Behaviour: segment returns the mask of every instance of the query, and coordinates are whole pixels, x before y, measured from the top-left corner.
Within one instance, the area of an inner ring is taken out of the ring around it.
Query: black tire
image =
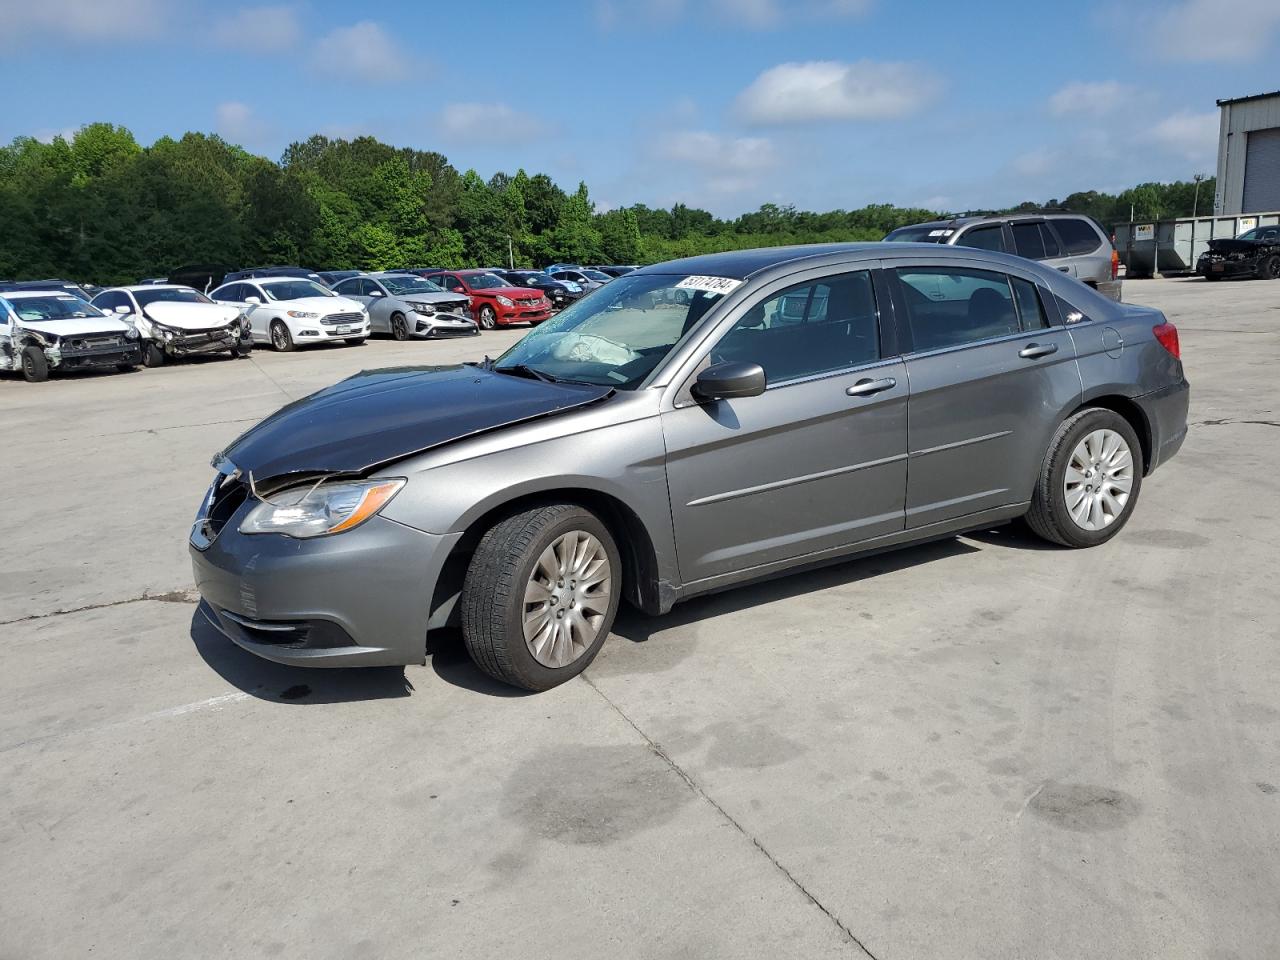
[[[391,335],[394,340],[399,341],[404,341],[409,339],[409,332],[406,319],[402,313],[396,312],[391,315],[390,322]]]
[[[1258,275],[1259,279],[1272,280],[1280,278],[1280,256],[1275,255],[1271,255],[1263,259],[1258,268]]]
[[[461,616],[464,641],[471,658],[481,670],[500,681],[531,691],[547,690],[576,676],[591,663],[606,639],[617,612],[621,594],[623,569],[617,547],[606,526],[592,512],[573,504],[554,504],[525,510],[498,522],[483,535],[472,557],[465,579],[461,597]],[[524,589],[542,552],[563,535],[576,529],[590,533],[603,545],[609,561],[612,578],[608,611],[591,646],[565,667],[549,668],[536,660],[526,644],[523,631]]]
[[[32,383],[47,381],[49,374],[48,362],[41,347],[29,345],[23,349],[21,356],[21,368],[25,380]]]
[[[480,308],[478,319],[479,326],[485,330],[492,330],[496,329],[497,324],[495,311],[491,306],[485,305]]]
[[[359,337],[342,341],[345,346],[350,346],[354,347],[363,345],[366,341],[366,337]]]
[[[1031,507],[1025,517],[1026,523],[1035,534],[1051,542],[1071,548],[1082,548],[1100,545],[1115,536],[1127,524],[1139,498],[1145,465],[1141,445],[1134,429],[1126,419],[1114,411],[1101,408],[1086,408],[1073,415],[1061,424],[1050,443],[1033,495]],[[1133,459],[1132,489],[1121,513],[1111,522],[1100,530],[1092,531],[1080,526],[1072,519],[1066,503],[1065,480],[1066,472],[1072,453],[1087,434],[1100,429],[1113,430],[1124,438]]]
[[[127,363],[116,364],[117,371],[121,373],[131,373],[136,371],[138,365]]]
[[[149,368],[155,368],[163,366],[166,360],[166,356],[163,349],[156,343],[148,341],[143,344],[142,349],[142,366]]]
[[[236,346],[232,347],[230,353],[233,358],[239,359],[248,357],[251,353],[253,348],[252,341],[241,341]]]
[[[287,326],[282,320],[274,320],[269,327],[272,346],[279,352],[291,352],[295,350],[295,343]]]
[[[1203,280],[1210,282],[1216,282],[1221,279],[1221,275],[1213,273],[1207,273],[1203,275]]]

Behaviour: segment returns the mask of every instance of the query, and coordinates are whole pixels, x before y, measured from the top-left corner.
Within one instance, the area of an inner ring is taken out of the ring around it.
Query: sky
[[[0,142],[24,135],[48,139],[97,120],[126,125],[142,143],[191,130],[211,132],[276,160],[289,143],[319,132],[335,138],[370,134],[388,143],[443,152],[459,170],[545,172],[570,190],[584,179],[599,210],[640,203],[663,208],[679,201],[731,217],[770,202],[823,211],[883,202],[953,211],[1047,200],[1085,189],[1116,191],[1142,181],[1183,179],[1215,171],[1219,100],[1280,88],[1280,0],[1079,0],[1070,4],[1028,0],[518,0],[240,3],[236,0],[0,0]]]

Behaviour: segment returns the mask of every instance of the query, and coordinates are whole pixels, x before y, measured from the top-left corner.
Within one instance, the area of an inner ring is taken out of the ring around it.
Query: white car
[[[228,352],[234,357],[246,356],[252,349],[248,320],[240,308],[212,302],[208,297],[187,286],[155,284],[110,288],[96,295],[91,302],[102,311],[118,315],[137,329],[143,344],[143,365],[150,367],[161,366],[166,359],[196,354]]]
[[[369,315],[363,304],[337,295],[314,280],[295,277],[263,277],[236,281],[219,287],[209,294],[211,300],[240,307],[248,318],[253,341],[269,343],[278,351],[291,351],[301,345],[331,341],[354,345],[362,344],[369,335]]]
[[[122,371],[133,369],[140,361],[139,335],[132,326],[115,317],[106,315],[87,302],[68,293],[52,290],[9,291],[0,295],[0,370],[20,370],[28,383],[46,380],[51,369],[68,370],[113,367]]]

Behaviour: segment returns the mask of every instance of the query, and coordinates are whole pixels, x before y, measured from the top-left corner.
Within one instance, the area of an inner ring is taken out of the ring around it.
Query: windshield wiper
[[[557,378],[549,374],[525,364],[521,363],[507,366],[491,366],[492,370],[502,373],[510,373],[516,375],[539,380],[543,382],[552,383],[558,382]]]

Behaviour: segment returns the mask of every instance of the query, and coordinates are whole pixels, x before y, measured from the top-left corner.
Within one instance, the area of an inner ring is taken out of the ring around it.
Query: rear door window
[[[1083,255],[1095,252],[1104,242],[1094,226],[1085,220],[1077,218],[1062,218],[1053,220],[1053,227],[1061,241],[1065,255]]]
[[[1012,223],[1012,229],[1016,254],[1029,259],[1039,260],[1044,259],[1048,256],[1039,223],[1033,222]]]
[[[1027,331],[1047,328],[1049,324],[1036,285],[1030,281],[1017,277],[1009,277],[1018,310],[1021,329]]]
[[[998,224],[974,227],[966,231],[955,241],[955,245],[1003,252],[1005,248],[1002,225]]]
[[[1021,328],[1008,277],[1001,273],[957,267],[906,267],[895,270],[907,311],[915,352],[922,352],[1020,333]]]

